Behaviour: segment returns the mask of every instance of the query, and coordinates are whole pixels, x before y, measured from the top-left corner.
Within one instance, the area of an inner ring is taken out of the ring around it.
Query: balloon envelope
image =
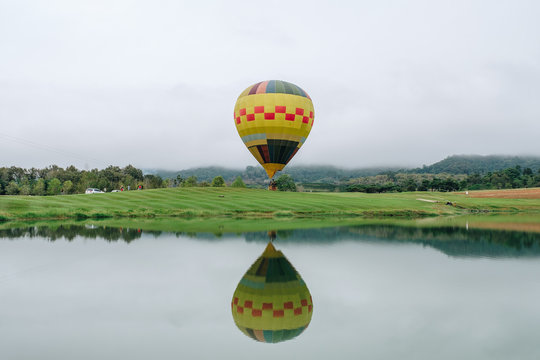
[[[289,261],[284,256],[281,251],[277,251],[270,241],[264,252],[255,262],[241,279],[234,293],[231,306],[233,318],[238,328],[246,335],[258,341],[270,343],[275,343],[292,339],[304,331],[310,322],[312,316],[313,306],[311,295],[305,283]]]
[[[298,86],[284,81],[274,80],[269,80],[252,85],[242,92],[237,100],[234,111],[234,117],[237,130],[244,143],[252,154],[264,168],[271,179],[276,172],[283,169],[296,153],[305,141],[310,132],[314,122],[314,109],[312,101],[308,94]]]

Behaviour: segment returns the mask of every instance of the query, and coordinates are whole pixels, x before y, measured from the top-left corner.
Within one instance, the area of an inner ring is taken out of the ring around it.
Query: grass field
[[[150,218],[173,217],[192,218],[196,217],[269,218],[276,218],[389,217],[416,218],[443,215],[455,215],[484,212],[515,213],[519,212],[540,214],[540,199],[477,198],[456,193],[415,192],[405,193],[372,194],[356,193],[304,193],[272,192],[264,190],[224,188],[172,188],[151,190],[100,194],[88,194],[40,197],[36,196],[0,196],[0,219],[4,221],[49,219]]]

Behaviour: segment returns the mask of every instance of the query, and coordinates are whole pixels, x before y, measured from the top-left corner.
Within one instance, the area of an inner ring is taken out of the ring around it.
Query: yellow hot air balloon
[[[314,122],[314,109],[312,101],[308,94],[298,86],[284,81],[274,80],[269,80],[252,85],[242,92],[235,103],[234,117],[237,130],[244,143],[252,154],[264,168],[270,179],[288,163],[305,141],[310,132]]]
[[[276,250],[270,241],[263,254],[259,257],[242,278],[234,293],[232,303],[232,315],[236,325],[246,335],[258,341],[272,343],[290,340],[303,332],[310,322],[313,310],[313,305],[310,293],[305,283],[289,261],[285,257],[281,251]]]

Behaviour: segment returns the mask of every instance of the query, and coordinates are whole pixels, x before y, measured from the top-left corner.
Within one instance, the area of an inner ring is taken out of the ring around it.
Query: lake
[[[460,226],[419,227],[384,224],[238,233],[168,232],[142,230],[135,227],[110,227],[87,223],[0,229],[0,359],[9,359],[309,359],[540,359],[540,234],[536,232],[480,229]],[[313,303],[309,326],[290,340],[271,344],[251,339],[236,326],[232,311],[238,311],[233,295],[245,273],[264,251],[270,239],[296,269],[309,290]]]

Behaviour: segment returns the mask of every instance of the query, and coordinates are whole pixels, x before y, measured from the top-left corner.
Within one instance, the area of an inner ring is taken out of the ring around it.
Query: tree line
[[[131,165],[121,168],[117,166],[110,166],[104,169],[80,170],[73,166],[65,168],[53,165],[42,169],[31,168],[27,169],[16,167],[0,167],[0,195],[52,195],[84,193],[87,188],[97,188],[105,191],[110,191],[124,187],[124,189],[135,189],[140,185],[145,189],[163,187],[165,181],[157,175],[143,175],[142,170],[136,168]]]
[[[388,172],[380,175],[355,179],[348,182],[341,190],[350,192],[360,192],[373,193],[392,192],[415,191],[453,191],[476,190],[501,189],[540,187],[540,168],[535,174],[531,168],[522,168],[518,166],[508,168],[499,171],[489,172],[483,175],[477,173],[469,175],[415,174],[408,174]]]
[[[173,180],[172,178],[171,187],[226,187],[227,184],[223,176],[219,175],[214,177],[211,182],[204,180],[200,182],[197,177],[198,176],[192,175],[184,179],[181,175],[177,175]],[[237,176],[235,180],[230,183],[230,187],[240,187],[245,188],[246,186],[243,181],[241,176]]]
[[[227,183],[223,176],[217,175],[210,181],[199,181],[195,174],[184,178],[180,174],[173,178],[163,179],[160,175],[149,174],[143,175],[142,170],[130,165],[123,168],[116,166],[110,166],[104,169],[80,170],[71,165],[66,169],[54,165],[41,169],[25,169],[17,167],[0,167],[0,195],[51,195],[84,193],[87,188],[97,188],[107,192],[117,189],[136,189],[140,186],[145,189],[172,187],[246,187],[243,176],[238,175],[234,180]],[[422,174],[400,173],[389,171],[373,176],[366,176],[335,183],[300,183],[300,191],[340,191],[373,193],[415,191],[452,191],[540,187],[540,169],[535,173],[530,167],[522,168],[518,165],[501,170],[482,174],[477,173],[468,175],[438,174]],[[297,187],[292,177],[287,174],[283,174],[275,180],[277,189],[283,191],[297,191]],[[260,185],[251,183],[250,173],[257,173],[264,170],[250,168],[247,175],[248,187],[260,187]]]
[[[199,182],[197,177],[194,174],[184,179],[181,175],[177,175],[177,176],[173,181],[173,186],[188,187],[222,187],[227,186],[223,176],[219,175],[213,178],[212,182],[204,181]],[[297,191],[296,185],[292,177],[286,174],[283,174],[276,179],[275,183],[277,190],[282,191]],[[233,182],[229,185],[232,187],[241,188],[245,188],[247,187],[243,180],[242,176],[237,176]]]
[[[106,192],[122,189],[127,190],[135,190],[140,186],[144,189],[151,189],[173,187],[180,187],[205,186],[219,187],[228,186],[222,176],[217,176],[210,182],[203,181],[199,182],[196,176],[191,176],[184,179],[180,175],[173,179],[163,179],[160,175],[149,174],[143,175],[143,171],[131,165],[121,168],[117,166],[110,166],[104,169],[80,170],[73,166],[65,168],[53,165],[42,169],[26,169],[18,167],[0,167],[0,195],[34,195],[38,196],[53,195],[62,195],[84,193],[87,188],[96,188]],[[246,187],[240,175],[231,183],[231,187]]]

